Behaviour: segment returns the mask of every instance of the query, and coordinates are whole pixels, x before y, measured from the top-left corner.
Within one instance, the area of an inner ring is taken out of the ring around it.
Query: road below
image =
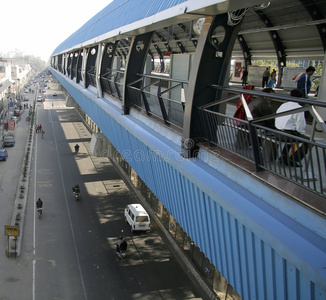
[[[198,299],[192,283],[179,267],[154,227],[147,233],[132,233],[123,218],[124,207],[128,204],[138,202],[134,197],[107,158],[98,158],[91,155],[89,147],[91,136],[75,110],[66,107],[62,94],[57,90],[58,96],[52,96],[53,88],[43,103],[37,103],[36,123],[41,124],[45,132],[44,138],[39,134],[35,134],[29,191],[23,242],[20,257],[6,260],[7,276],[1,276],[0,299],[65,299],[69,300],[118,299]],[[119,261],[115,252],[115,242],[122,232],[128,243],[127,259]],[[39,197],[43,200],[44,212],[41,219],[35,214],[34,203]],[[81,199],[77,202],[72,195],[72,187],[78,183],[81,188]],[[80,146],[80,153],[76,155],[73,148],[77,142]]]

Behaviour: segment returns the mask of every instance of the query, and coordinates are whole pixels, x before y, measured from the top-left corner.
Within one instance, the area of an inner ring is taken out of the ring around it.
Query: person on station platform
[[[311,88],[312,83],[311,81],[311,77],[315,71],[315,68],[311,66],[309,66],[306,70],[300,77],[297,82],[297,89],[299,89],[302,93],[304,98],[307,98]]]
[[[263,74],[262,81],[262,88],[263,88],[267,87],[269,76],[270,78],[270,74],[269,67],[267,67]]]
[[[271,78],[274,74],[276,78],[277,74],[275,69],[274,68],[273,71],[271,73]]]
[[[247,84],[248,72],[246,68],[243,68],[242,76],[241,80],[242,78],[242,85],[245,86]]]
[[[243,106],[242,103],[241,99],[239,97],[237,104],[236,110],[233,116],[233,117],[244,120],[246,119],[245,111]],[[251,103],[253,99],[252,95],[243,93],[245,94],[243,94],[245,100],[247,104]],[[253,85],[247,85],[243,87],[243,89],[248,90],[254,90],[255,88],[255,86]]]
[[[271,102],[271,98],[267,96],[258,96],[260,97],[255,97],[251,103],[249,103],[249,108],[254,119],[267,116],[275,113],[272,107]],[[270,119],[257,123],[257,124],[268,127],[274,129],[275,129],[274,120],[275,119]],[[263,91],[261,92],[274,94],[275,93],[273,89],[271,88],[266,88],[262,90]]]
[[[275,118],[275,127],[279,130],[289,133],[293,135],[302,137],[307,138],[304,134],[305,134],[306,122],[304,112],[301,112]],[[298,103],[289,101],[284,103],[277,109],[276,113],[279,113],[295,109],[303,107]],[[299,89],[295,89],[290,92],[290,97],[304,98],[302,93]]]
[[[275,88],[277,80],[276,79],[276,73],[272,73],[271,75],[271,79],[269,81],[267,85],[267,87],[272,88],[272,89]]]
[[[282,132],[306,139],[309,139],[309,137],[305,135],[306,121],[304,112],[299,112],[275,118],[275,127]],[[282,136],[281,140],[286,143],[283,147],[281,157],[278,159],[287,165],[298,167],[300,166],[300,162],[306,155],[309,149],[309,145],[306,143],[298,142],[290,143],[288,138]],[[303,107],[299,103],[290,101],[284,103],[277,109],[276,113],[280,113]],[[293,97],[303,98],[303,93],[299,89],[295,89],[290,92],[290,96]]]

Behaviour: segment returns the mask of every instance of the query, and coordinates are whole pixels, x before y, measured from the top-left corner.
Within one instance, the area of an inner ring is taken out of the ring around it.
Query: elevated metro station
[[[172,1],[116,0],[103,9],[57,47],[52,54],[50,70],[59,82],[66,96],[67,106],[75,106],[93,133],[91,145],[94,155],[107,157],[123,171],[126,177],[138,190],[148,211],[155,216],[175,246],[175,251],[184,255],[184,261],[180,257],[180,264],[191,262],[207,289],[207,297],[225,299],[326,299],[326,100],[325,52],[326,46],[326,2],[317,0],[233,1],[194,1],[176,0]],[[263,67],[252,66],[255,60],[276,61],[277,75],[275,94],[268,94],[275,113],[259,118],[253,117],[243,95],[267,98],[261,86]],[[291,78],[299,72],[304,72],[310,64],[320,69],[322,75],[317,78],[318,96],[311,92],[307,98],[290,97],[290,91],[297,86]],[[294,113],[304,113],[307,117],[306,138],[265,126],[266,122]],[[300,104],[300,108],[279,114],[275,111],[283,103],[289,101]],[[255,91],[243,90],[241,76],[243,69],[249,70],[248,83],[256,85]],[[246,119],[235,118],[234,114],[239,98],[244,108]],[[299,68],[294,68],[293,63],[301,64]]]

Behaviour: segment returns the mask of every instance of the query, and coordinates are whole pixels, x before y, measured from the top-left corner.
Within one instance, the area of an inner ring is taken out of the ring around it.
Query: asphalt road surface
[[[178,265],[155,229],[145,233],[132,233],[122,217],[125,205],[138,201],[128,189],[117,172],[107,158],[96,158],[91,155],[89,147],[91,136],[74,109],[65,107],[63,96],[57,91],[59,97],[52,97],[53,89],[47,91],[45,103],[37,103],[36,123],[41,124],[45,132],[44,139],[39,133],[35,134],[29,191],[22,248],[20,258],[1,258],[2,272],[0,279],[0,299],[25,300],[64,299],[68,300],[127,299],[199,299],[194,286]],[[127,258],[119,261],[115,252],[115,243],[122,231],[128,243]],[[44,208],[42,218],[38,218],[35,208],[35,200],[42,198]],[[81,188],[81,199],[77,202],[73,196],[71,187],[78,183]],[[76,155],[73,148],[77,142],[80,146],[80,152]]]

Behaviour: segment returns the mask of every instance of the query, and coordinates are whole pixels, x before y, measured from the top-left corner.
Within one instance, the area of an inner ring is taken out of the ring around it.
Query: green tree
[[[19,59],[24,61],[25,64],[30,64],[31,68],[37,73],[42,72],[46,67],[46,62],[39,57],[36,57],[31,55],[27,55],[23,57],[18,57],[14,59]]]

